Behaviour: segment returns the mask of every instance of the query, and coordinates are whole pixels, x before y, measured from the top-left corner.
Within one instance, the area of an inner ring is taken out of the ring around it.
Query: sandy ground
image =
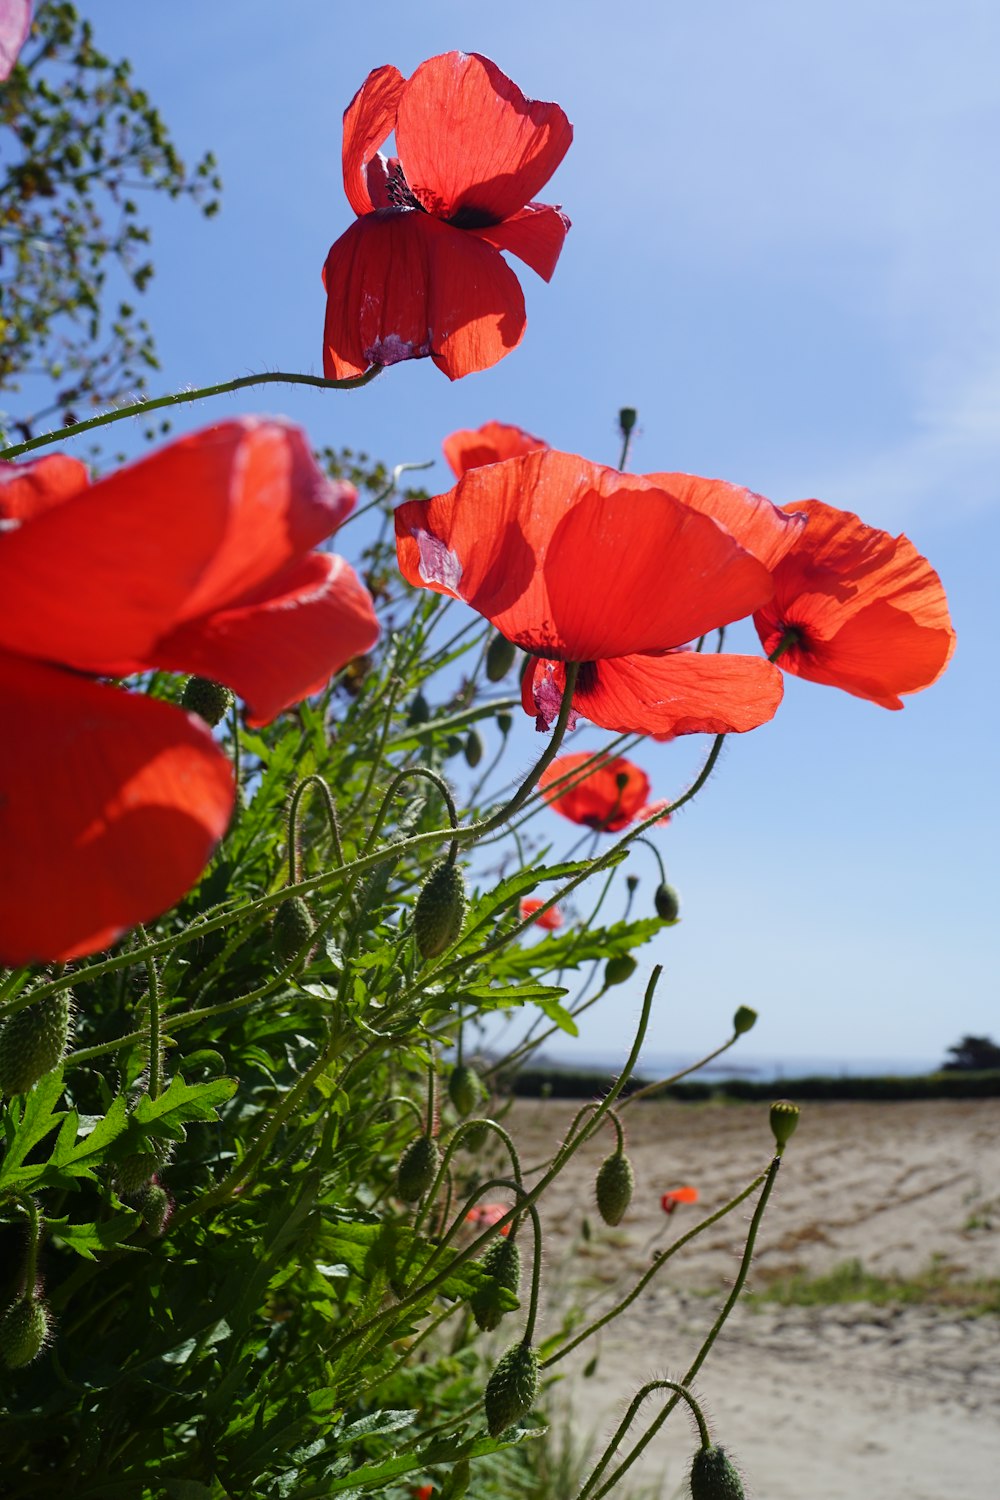
[[[791,1307],[739,1303],[696,1381],[717,1441],[732,1452],[757,1500],[995,1500],[1000,1493],[1000,1317],[971,1317],[959,1307],[838,1305]],[[1000,1100],[958,1102],[809,1105],[789,1146],[760,1233],[748,1288],[762,1290],[772,1278],[793,1272],[823,1273],[855,1257],[873,1273],[914,1276],[935,1261],[959,1279],[1000,1276]],[[593,1174],[614,1143],[611,1128],[581,1151],[541,1202],[547,1244],[542,1337],[573,1306],[586,1308],[588,1321],[627,1292],[658,1251],[726,1201],[766,1166],[772,1152],[765,1105],[683,1106],[650,1102],[625,1110],[629,1149],[638,1180],[632,1206],[620,1228],[605,1228],[593,1208]],[[599,1336],[553,1369],[565,1376],[555,1394],[568,1405],[574,1436],[603,1446],[635,1391],[649,1378],[679,1378],[701,1345],[739,1265],[752,1203],[747,1203],[669,1260],[637,1302]],[[695,1446],[687,1419],[678,1411],[630,1474],[664,1500],[686,1493],[683,1474]],[[520,1101],[508,1119],[526,1167],[543,1159],[565,1132],[576,1106]],[[659,1205],[664,1189],[697,1185],[701,1201],[666,1218]],[[582,1371],[596,1350],[597,1370],[588,1377]]]

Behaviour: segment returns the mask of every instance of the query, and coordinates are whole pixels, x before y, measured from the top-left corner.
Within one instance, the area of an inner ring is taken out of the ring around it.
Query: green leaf
[[[21,1119],[0,1165],[0,1188],[11,1188],[19,1185],[36,1173],[38,1168],[22,1168],[25,1157],[62,1119],[64,1115],[54,1113],[53,1108],[63,1091],[63,1069],[59,1067],[43,1077],[28,1094]]]
[[[100,1223],[82,1224],[70,1224],[68,1219],[46,1219],[46,1226],[51,1235],[85,1259],[92,1261],[96,1259],[96,1252],[119,1245],[133,1234],[141,1222],[141,1216],[135,1212],[124,1212]]]

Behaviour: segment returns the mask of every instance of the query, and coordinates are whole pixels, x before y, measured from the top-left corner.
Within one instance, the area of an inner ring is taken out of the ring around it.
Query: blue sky
[[[1000,531],[1000,204],[994,187],[1000,122],[1000,8],[991,0],[781,0],[684,5],[662,0],[481,6],[450,0],[358,6],[328,0],[129,6],[96,0],[84,5],[106,50],[129,56],[188,157],[215,149],[225,182],[222,214],[207,224],[182,205],[154,205],[156,277],[146,301],[165,366],[154,388],[168,390],[269,368],[321,372],[322,264],[330,244],[351,222],[340,173],[341,113],[371,67],[392,61],[407,75],[424,57],[455,48],[486,52],[531,96],[560,101],[577,128],[573,147],[543,197],[563,205],[574,225],[550,287],[523,269],[529,323],[524,344],[494,369],[452,385],[427,361],[402,366],[350,396],[270,388],[198,407],[176,425],[198,425],[236,410],[282,411],[306,425],[316,445],[349,443],[393,462],[437,457],[444,434],[491,418],[518,422],[567,450],[616,463],[616,409],[630,403],[641,412],[634,470],[676,469],[728,478],[783,501],[815,495],[890,530],[905,530],[939,570],[949,591],[960,646],[946,678],[897,714],[792,678],[775,723],[729,744],[707,792],[658,839],[684,903],[684,920],[652,952],[668,969],[650,1040],[656,1051],[691,1052],[719,1041],[738,1002],[762,1011],[746,1053],[935,1059],[961,1032],[1000,1032],[996,995],[997,699],[994,598]],[[637,752],[659,795],[677,794],[695,772],[708,743],[693,739]],[[637,995],[621,990],[598,1009],[582,1046],[617,1050],[637,1011]],[[517,747],[525,765],[538,748],[526,728]],[[598,743],[592,730],[568,748]],[[428,483],[447,487],[441,464]]]

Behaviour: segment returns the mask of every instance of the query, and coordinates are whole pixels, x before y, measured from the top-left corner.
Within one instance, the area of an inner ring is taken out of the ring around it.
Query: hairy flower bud
[[[517,647],[498,632],[493,635],[487,651],[485,662],[486,676],[490,682],[498,682],[505,677],[513,665],[516,658]]]
[[[228,687],[211,679],[198,676],[193,676],[188,679],[181,697],[181,707],[197,715],[208,725],[212,727],[218,725],[234,705],[234,695]]]
[[[495,1438],[508,1429],[517,1420],[529,1412],[536,1398],[538,1387],[538,1356],[529,1344],[521,1342],[510,1347],[498,1362],[491,1375],[484,1394],[484,1405],[489,1434]]]
[[[407,1202],[416,1202],[429,1190],[440,1166],[441,1156],[436,1141],[429,1135],[423,1134],[411,1141],[401,1154],[397,1167],[397,1192],[399,1197]]]
[[[471,729],[464,743],[464,753],[466,761],[470,768],[475,768],[481,761],[484,749],[482,738],[476,729]]]
[[[410,704],[407,716],[407,727],[415,727],[430,721],[430,708],[422,692],[418,690]]]
[[[744,1500],[744,1490],[739,1474],[723,1450],[715,1444],[701,1449],[695,1454],[690,1473],[691,1500]]]
[[[291,959],[312,936],[315,930],[315,924],[308,907],[302,897],[290,897],[276,909],[272,925],[272,943],[275,956],[283,962]]]
[[[770,1124],[774,1137],[778,1154],[782,1152],[798,1125],[800,1110],[798,1105],[789,1100],[780,1100],[772,1103],[769,1114]]]
[[[130,1154],[114,1164],[114,1185],[119,1196],[125,1198],[140,1198],[156,1174],[169,1162],[173,1148],[169,1141],[157,1138],[148,1141],[148,1149]]]
[[[662,922],[674,922],[678,920],[679,914],[679,899],[675,890],[668,884],[664,882],[657,887],[654,897],[655,912]]]
[[[635,1183],[634,1172],[628,1157],[617,1149],[605,1159],[598,1172],[595,1184],[597,1206],[603,1220],[609,1225],[614,1226],[620,1223],[630,1203]]]
[[[448,1091],[450,1099],[457,1113],[463,1118],[471,1114],[478,1106],[484,1095],[482,1083],[476,1071],[462,1063],[453,1069],[448,1079]]]
[[[636,408],[625,407],[619,410],[619,428],[623,437],[630,435],[636,425],[638,413]]]
[[[496,716],[496,723],[499,731],[505,739],[509,733],[513,725],[513,719],[512,715],[506,712],[498,712]]]
[[[44,1302],[34,1296],[27,1296],[13,1303],[0,1318],[0,1357],[8,1369],[18,1369],[30,1364],[39,1354],[44,1346],[49,1332],[49,1315]]]
[[[751,1007],[742,1005],[737,1008],[733,1018],[733,1030],[736,1035],[744,1034],[752,1029],[758,1018],[758,1013]]]
[[[491,1280],[482,1282],[470,1298],[470,1307],[478,1327],[484,1331],[493,1331],[499,1324],[505,1311],[498,1293],[502,1288],[518,1295],[521,1275],[521,1258],[519,1248],[512,1234],[507,1237],[500,1237],[489,1246],[479,1263]]]
[[[435,958],[454,942],[461,931],[465,916],[466,898],[464,878],[458,866],[446,860],[435,866],[430,872],[419,894],[414,911],[413,923],[418,951],[423,959]]]
[[[71,994],[67,989],[27,1005],[0,1028],[0,1092],[11,1095],[26,1093],[39,1079],[58,1065],[65,1052],[69,1035],[71,1012]]]
[[[637,962],[629,953],[615,956],[608,960],[605,970],[605,987],[626,983],[631,978],[637,967]]]

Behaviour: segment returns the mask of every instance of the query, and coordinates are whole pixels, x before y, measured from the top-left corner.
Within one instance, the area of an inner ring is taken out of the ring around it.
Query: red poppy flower
[[[429,1484],[418,1486],[411,1486],[410,1493],[414,1500],[430,1500],[434,1493],[433,1485]]]
[[[668,1216],[681,1204],[688,1204],[696,1202],[699,1197],[698,1189],[691,1186],[684,1186],[674,1190],[668,1191],[663,1194],[661,1200],[661,1207]]]
[[[717,481],[670,475],[632,476],[551,449],[470,470],[443,497],[404,503],[395,514],[400,569],[410,583],[460,598],[492,622],[509,640],[539,658],[524,676],[523,703],[542,729],[553,721],[561,703],[566,660],[581,663],[573,704],[575,711],[607,729],[668,735],[749,730],[772,717],[782,693],[779,671],[761,658],[676,651],[676,647],[760,608],[773,594],[770,566],[791,545],[800,522],[751,492]]]
[[[563,916],[557,905],[548,908],[537,918],[536,925],[543,930],[552,931],[559,929],[563,924]],[[526,919],[539,910],[545,903],[540,899],[534,898],[525,898],[520,903],[519,911],[522,919]]]
[[[443,442],[444,456],[458,479],[469,469],[497,462],[531,452],[547,449],[549,445],[543,440],[534,436],[519,426],[490,421],[477,430],[459,430],[449,435]]]
[[[471,1222],[477,1229],[483,1229],[493,1226],[509,1212],[508,1205],[496,1202],[476,1204],[466,1215],[466,1222]],[[509,1233],[511,1225],[507,1224],[500,1231],[501,1236],[506,1237]]]
[[[382,66],[371,73],[344,114],[343,167],[345,191],[358,219],[331,248],[323,271],[327,297],[323,368],[328,378],[357,376],[373,363],[385,365],[428,356],[452,379],[492,366],[521,341],[526,323],[523,296],[517,278],[498,252],[508,250],[549,281],[570,223],[558,208],[532,201],[563,159],[572,139],[572,128],[558,105],[529,100],[491,61],[477,54],[451,52],[425,61],[407,81],[394,66]],[[394,131],[398,156],[386,160],[378,149]]]
[[[781,667],[805,679],[837,687],[890,709],[903,708],[899,694],[918,691],[932,684],[944,671],[956,646],[945,594],[937,573],[904,535],[896,537],[866,525],[856,516],[812,499],[785,506],[786,511],[807,516],[807,526],[775,569],[775,598],[755,613],[754,622],[766,653],[772,653],[790,631],[795,637],[779,658]]]
[[[65,960],[105,947],[129,927],[173,905],[194,882],[229,821],[234,792],[230,767],[201,721],[171,705],[94,680],[160,668],[208,676],[226,683],[248,700],[251,724],[260,724],[324,684],[332,673],[374,642],[379,632],[369,596],[343,558],[308,550],[343,521],[355,502],[353,486],[327,482],[314,464],[304,434],[280,422],[245,419],[195,433],[91,485],[84,464],[59,454],[22,465],[0,465],[0,681],[9,730],[0,740],[0,952],[4,961]]]
[[[649,779],[639,767],[624,757],[608,758],[578,779],[565,779],[592,758],[592,752],[585,751],[556,757],[543,772],[539,780],[540,789],[553,810],[569,820],[593,829],[614,833],[634,822],[650,793]]]

